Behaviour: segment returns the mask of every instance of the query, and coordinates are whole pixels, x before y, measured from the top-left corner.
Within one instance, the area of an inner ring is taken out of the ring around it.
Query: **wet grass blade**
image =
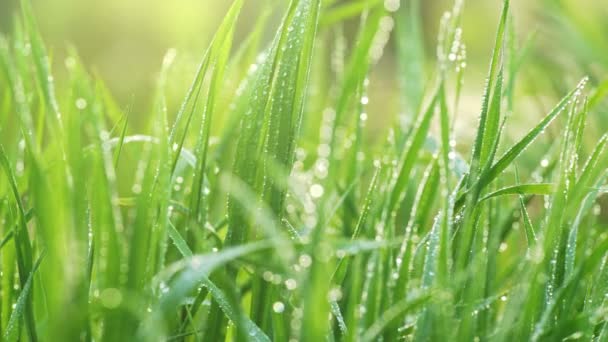
[[[581,82],[577,88],[564,97],[552,111],[536,126],[531,130],[502,156],[499,159],[492,167],[486,175],[480,181],[481,185],[485,186],[494,180],[526,149],[549,125],[566,107],[580,90],[586,81],[586,79]]]
[[[521,184],[509,187],[504,188],[488,194],[480,199],[480,202],[483,201],[502,196],[519,194],[517,195],[549,195],[553,193],[555,187],[554,184],[548,184]]]
[[[7,179],[11,189],[13,197],[19,211],[17,227],[15,231],[15,239],[16,257],[21,288],[25,289],[27,283],[32,273],[32,267],[33,253],[26,223],[27,222],[25,210],[23,205],[14,174],[10,165],[10,163],[3,146],[0,144],[0,164],[4,170]],[[35,342],[37,339],[37,335],[32,302],[30,297],[27,294],[24,299],[23,307],[25,320],[29,338]]]
[[[33,266],[32,271],[29,275],[20,293],[8,323],[6,332],[5,330],[3,340],[12,342],[13,341],[19,341],[20,321],[23,319],[28,306],[28,302],[31,301],[30,296],[33,280],[34,282],[34,276],[44,256],[43,252]],[[35,336],[29,335],[29,339],[36,340]]]

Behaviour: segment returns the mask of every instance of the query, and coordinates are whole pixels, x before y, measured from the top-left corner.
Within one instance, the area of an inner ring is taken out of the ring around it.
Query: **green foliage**
[[[0,167],[0,271],[0,332],[5,340],[84,341],[178,340],[183,341],[377,341],[466,341],[477,340],[516,341],[605,340],[608,336],[606,297],[608,286],[606,222],[601,215],[600,198],[606,188],[607,134],[592,143],[584,128],[608,90],[605,82],[587,99],[584,93],[586,78],[520,139],[511,142],[505,134],[518,103],[517,81],[525,54],[517,52],[509,1],[504,0],[477,127],[470,130],[470,152],[455,151],[454,119],[458,113],[466,62],[461,1],[441,19],[436,62],[427,58],[419,1],[408,1],[398,9],[393,1],[352,1],[291,0],[270,44],[261,46],[268,17],[263,15],[237,50],[234,35],[244,0],[234,1],[206,52],[177,112],[172,114],[166,92],[176,51],[166,53],[144,127],[131,127],[130,110],[122,111],[99,79],[91,77],[72,50],[66,62],[67,79],[56,84],[51,69],[53,64],[37,28],[29,1],[23,0],[21,14],[10,37],[0,36]],[[368,139],[369,78],[389,41],[395,41],[401,113],[381,139]],[[345,22],[360,16],[358,31],[350,45],[344,31]],[[546,143],[543,132],[553,123],[560,136]],[[549,152],[540,157],[527,148],[544,144]],[[524,161],[543,159],[537,171]]]

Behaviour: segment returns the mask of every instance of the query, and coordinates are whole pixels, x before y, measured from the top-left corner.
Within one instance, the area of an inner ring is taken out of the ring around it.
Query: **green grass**
[[[0,36],[0,271],[0,330],[3,340],[60,341],[201,341],[396,341],[515,341],[608,340],[607,236],[598,198],[606,191],[608,135],[593,139],[584,131],[588,117],[595,115],[606,92],[605,86],[586,92],[587,78],[571,87],[548,113],[520,113],[538,118],[538,123],[512,139],[505,134],[518,111],[518,79],[527,45],[517,43],[507,0],[497,18],[497,31],[477,126],[471,128],[472,146],[455,143],[454,123],[458,117],[467,55],[461,31],[462,9],[459,2],[441,19],[436,57],[431,61],[424,47],[425,33],[419,20],[420,0],[409,1],[396,11],[391,1],[290,0],[279,27],[267,27],[267,16],[261,16],[242,44],[232,44],[243,0],[235,0],[209,46],[176,113],[166,95],[176,51],[167,52],[143,125],[132,125],[131,113],[115,102],[102,81],[90,75],[73,50],[66,63],[68,77],[55,85],[51,58],[37,29],[29,2],[24,0],[11,36]],[[400,116],[368,112],[370,75],[389,41],[396,45]],[[367,121],[391,118],[392,125],[371,139]],[[345,35],[345,21],[359,17],[358,31],[354,38]],[[262,41],[267,29],[277,33],[269,43]],[[546,138],[549,126],[559,134]]]

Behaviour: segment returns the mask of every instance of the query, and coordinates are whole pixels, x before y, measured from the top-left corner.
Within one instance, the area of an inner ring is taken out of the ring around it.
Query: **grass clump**
[[[466,49],[461,37],[462,5],[460,1],[441,19],[434,72],[427,76],[423,31],[418,18],[419,1],[400,2],[291,0],[274,38],[266,47],[261,42],[266,23],[264,16],[238,48],[232,42],[243,0],[236,0],[218,29],[176,114],[171,111],[166,89],[175,54],[168,52],[159,74],[156,91],[143,128],[133,131],[128,113],[120,110],[101,81],[90,76],[73,51],[67,61],[68,79],[55,88],[49,55],[37,30],[28,0],[22,2],[22,12],[10,37],[0,37],[0,151],[1,289],[0,334],[8,341],[142,340],[367,341],[525,340],[552,341],[567,339],[606,340],[606,261],[608,241],[596,202],[606,186],[606,135],[588,147],[584,126],[600,95],[586,99],[584,79],[530,130],[512,142],[504,133],[510,116],[516,115],[516,79],[523,56],[518,54],[507,0],[501,13],[479,116],[470,153],[457,153],[454,132],[466,62]],[[402,113],[381,138],[372,143],[367,135],[369,77],[391,36],[396,43]],[[555,120],[560,135],[550,143],[538,169],[517,166],[530,145],[543,144],[541,136]],[[354,43],[347,44],[343,21],[361,17]]]

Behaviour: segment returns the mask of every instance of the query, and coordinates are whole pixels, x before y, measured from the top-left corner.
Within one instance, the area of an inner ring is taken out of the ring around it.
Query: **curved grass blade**
[[[213,56],[222,50],[223,45],[234,29],[238,15],[243,4],[243,0],[236,0],[232,5],[213,39],[208,49],[205,53],[195,75],[194,79],[181,105],[170,133],[169,138],[169,144],[175,151],[175,155],[172,166],[172,175],[175,170],[188,130],[197,107],[201,89],[209,67],[212,62]],[[182,125],[184,125],[182,137],[177,141],[177,135],[178,131]],[[189,106],[190,111],[186,120],[185,125],[182,121]]]
[[[494,142],[499,138],[497,134],[500,120],[500,104],[502,97],[503,68],[501,67],[497,77],[498,77],[496,84],[494,84],[494,80],[500,57],[504,47],[505,32],[509,11],[510,0],[505,0],[504,3],[496,37],[486,85],[484,92],[482,106],[477,134],[474,145],[470,165],[470,175],[469,182],[476,182],[480,172],[484,167],[486,163],[493,161],[487,159],[490,154],[490,150],[495,144]],[[490,90],[494,92],[491,100]]]
[[[32,269],[32,272],[28,276],[27,280],[20,293],[8,323],[6,331],[5,331],[3,340],[13,342],[19,341],[20,322],[27,308],[34,276],[44,256],[44,251],[39,257]],[[30,338],[36,338],[31,336],[30,336]]]
[[[416,298],[405,298],[394,304],[379,316],[372,326],[371,326],[361,335],[361,341],[371,342],[372,341],[376,341],[379,336],[383,332],[385,328],[392,324],[394,320],[420,307],[430,300],[431,296],[429,293],[420,295]]]
[[[14,234],[13,230],[10,230],[2,240],[0,243],[0,250],[3,247],[13,238]]]
[[[4,170],[10,186],[13,196],[18,208],[19,214],[17,229],[15,231],[15,245],[18,270],[21,287],[25,288],[27,281],[31,274],[32,270],[32,248],[26,224],[27,220],[25,210],[22,202],[20,196],[15,177],[12,171],[8,157],[3,147],[0,143],[0,164]],[[31,300],[26,300],[25,307],[25,318],[26,326],[29,336],[32,341],[37,341],[37,336],[33,308]]]
[[[480,199],[480,203],[481,202],[494,198],[509,195],[551,195],[555,188],[554,184],[548,183],[539,183],[537,184],[521,184],[504,188],[488,194]]]
[[[272,245],[267,241],[261,241],[240,246],[228,248],[215,253],[203,255],[195,255],[190,258],[179,261],[169,266],[160,272],[156,277],[158,279],[165,279],[177,273],[176,279],[171,282],[171,289],[161,297],[158,304],[160,311],[165,315],[170,315],[174,310],[192,291],[196,289],[203,279],[207,277],[216,269],[234,260],[256,252],[266,250]]]
[[[34,58],[34,64],[36,72],[37,80],[39,86],[42,91],[42,96],[48,111],[52,114],[49,118],[55,133],[58,137],[62,137],[63,128],[62,117],[56,96],[54,78],[51,72],[51,63],[43,41],[38,29],[31,5],[30,0],[21,0],[21,6],[22,14],[29,39],[31,43],[32,54]]]
[[[523,218],[524,226],[525,231],[527,240],[528,248],[529,249],[535,245],[537,241],[536,233],[529,216],[523,196],[520,195],[519,198],[520,208],[521,214]]]
[[[586,82],[586,77],[575,89],[565,96],[551,112],[536,126],[531,130],[517,143],[506,152],[492,167],[486,175],[480,179],[480,186],[484,187],[494,180],[531,144],[549,125],[566,107],[579,92]]]
[[[239,307],[235,308],[231,301],[218,286],[211,281],[208,277],[204,277],[201,282],[205,288],[207,288],[222,310],[228,319],[234,322],[242,322],[247,333],[247,336],[249,336],[256,341],[271,341],[257,325],[243,314]],[[169,235],[184,258],[192,258],[193,256],[192,252],[179,232],[174,228],[173,224],[169,223]],[[198,301],[189,308],[189,312],[193,315],[197,312],[202,302]],[[182,332],[185,327],[182,327]]]

